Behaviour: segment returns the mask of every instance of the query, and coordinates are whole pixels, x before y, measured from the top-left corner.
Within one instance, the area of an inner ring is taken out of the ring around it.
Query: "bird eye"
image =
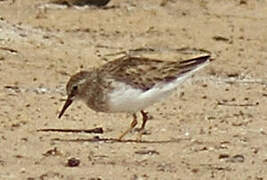
[[[74,85],[72,89],[75,91],[79,90],[78,89],[78,86],[76,85]]]

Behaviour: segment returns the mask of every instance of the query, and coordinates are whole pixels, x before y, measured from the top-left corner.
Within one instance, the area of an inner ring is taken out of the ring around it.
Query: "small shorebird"
[[[209,55],[206,55],[186,60],[174,62],[138,57],[131,57],[125,56],[110,62],[98,68],[92,68],[87,71],[82,71],[72,76],[67,84],[66,89],[68,97],[58,117],[60,118],[64,113],[67,108],[71,105],[74,100],[81,100],[90,108],[98,112],[107,112],[105,113],[121,112],[132,113],[133,119],[129,128],[119,136],[119,140],[120,140],[137,125],[137,118],[136,113],[140,111],[143,117],[142,124],[137,138],[140,142],[148,117],[148,116],[144,109],[169,95],[179,85],[187,78],[197,71],[206,66],[211,61]]]

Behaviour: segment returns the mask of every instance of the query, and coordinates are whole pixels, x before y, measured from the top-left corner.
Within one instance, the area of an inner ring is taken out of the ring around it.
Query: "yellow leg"
[[[143,117],[142,124],[141,128],[140,129],[137,137],[137,141],[141,141],[143,133],[144,133],[145,126],[148,119],[148,114],[147,116],[148,113],[143,111],[142,109],[141,112],[141,113]]]
[[[124,132],[120,135],[118,139],[120,140],[128,133],[137,125],[137,118],[136,114],[133,114],[133,121],[131,123],[130,127]]]

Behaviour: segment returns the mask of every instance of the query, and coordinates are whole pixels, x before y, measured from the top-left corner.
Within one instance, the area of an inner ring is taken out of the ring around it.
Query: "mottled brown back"
[[[192,71],[200,65],[207,61],[211,57],[208,55],[199,57],[183,61],[173,62],[146,58],[132,57],[123,57],[110,62],[102,66],[99,70],[102,75],[109,76],[115,80],[122,81],[134,87],[144,89],[142,90],[147,90],[151,88],[158,82],[167,82],[172,81],[186,73]]]

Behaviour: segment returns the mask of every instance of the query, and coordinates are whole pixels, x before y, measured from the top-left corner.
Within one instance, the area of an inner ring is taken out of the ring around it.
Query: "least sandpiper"
[[[104,112],[108,113],[121,112],[131,113],[133,116],[133,120],[129,128],[119,136],[119,140],[120,140],[137,125],[137,118],[136,113],[140,111],[143,117],[137,140],[141,140],[142,135],[149,115],[143,109],[163,99],[176,89],[183,81],[194,73],[207,65],[211,61],[209,55],[204,55],[202,56],[186,60],[173,62],[139,57],[131,57],[125,56],[110,62],[98,68],[93,68],[87,71],[82,71],[72,76],[67,84],[66,89],[68,97],[58,117],[60,118],[64,113],[67,108],[71,105],[74,100],[81,100],[90,108],[98,112]]]

